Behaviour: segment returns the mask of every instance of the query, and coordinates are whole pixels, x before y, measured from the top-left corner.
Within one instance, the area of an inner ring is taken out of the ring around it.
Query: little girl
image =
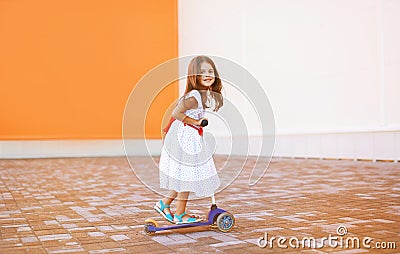
[[[178,224],[198,222],[199,218],[195,216],[191,216],[186,213],[186,206],[189,195],[189,192],[193,192],[199,197],[204,197],[211,196],[219,186],[220,182],[214,163],[212,156],[207,148],[203,138],[203,131],[201,125],[202,120],[204,120],[205,108],[209,108],[211,104],[215,105],[213,111],[217,111],[223,104],[223,98],[221,94],[222,84],[214,63],[209,57],[203,56],[197,56],[191,60],[188,68],[188,72],[185,95],[179,101],[176,107],[173,111],[171,120],[165,131],[167,132],[165,137],[160,159],[159,167],[160,171],[160,187],[169,190],[168,194],[156,203],[154,209],[170,222]],[[170,204],[176,197],[178,206],[173,217],[170,210]]]

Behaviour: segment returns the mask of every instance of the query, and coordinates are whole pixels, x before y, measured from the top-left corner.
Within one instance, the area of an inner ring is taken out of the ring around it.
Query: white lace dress
[[[179,192],[194,192],[196,196],[201,197],[211,196],[219,186],[220,182],[212,156],[204,140],[203,136],[200,136],[198,130],[176,119],[172,124],[168,132],[165,137],[160,159],[159,167],[160,173],[160,187],[165,189],[172,190]],[[184,98],[194,97],[198,103],[198,108],[188,110],[184,113],[188,116],[197,120],[204,117],[205,111],[202,106],[200,93],[196,90],[192,90]]]

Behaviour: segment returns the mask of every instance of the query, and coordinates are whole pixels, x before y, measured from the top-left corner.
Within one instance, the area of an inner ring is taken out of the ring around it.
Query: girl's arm
[[[193,97],[190,97],[186,99],[182,99],[178,104],[177,107],[173,110],[172,115],[175,119],[182,121],[182,122],[198,126],[200,126],[202,120],[207,118],[204,118],[197,120],[187,116],[183,113],[187,110],[197,108],[198,104],[197,100]]]

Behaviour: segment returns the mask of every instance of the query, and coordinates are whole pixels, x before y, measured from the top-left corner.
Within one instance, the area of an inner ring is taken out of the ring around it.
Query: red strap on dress
[[[172,117],[171,117],[168,124],[167,125],[163,130],[166,134],[169,130],[172,124],[176,119]]]
[[[203,128],[201,127],[197,127],[191,124],[185,123],[184,122],[185,127],[187,125],[197,130],[200,136],[203,136]]]
[[[185,127],[187,125],[197,130],[200,136],[203,136],[203,128],[201,127],[197,127],[191,124],[185,123],[184,122]],[[162,130],[166,133],[168,132],[172,124],[176,119],[172,117],[171,117],[169,122],[165,128]]]

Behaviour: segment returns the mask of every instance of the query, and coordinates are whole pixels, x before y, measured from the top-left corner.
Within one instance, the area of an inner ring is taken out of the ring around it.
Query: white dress
[[[219,186],[220,182],[212,156],[204,140],[203,136],[200,136],[198,130],[176,119],[172,124],[168,132],[165,137],[159,164],[160,176],[160,187],[165,189],[172,190],[179,192],[194,192],[196,196],[201,197],[211,196]],[[192,90],[184,98],[194,97],[198,103],[198,108],[187,110],[184,114],[197,120],[204,117],[205,111],[202,105],[200,92],[196,90]]]

